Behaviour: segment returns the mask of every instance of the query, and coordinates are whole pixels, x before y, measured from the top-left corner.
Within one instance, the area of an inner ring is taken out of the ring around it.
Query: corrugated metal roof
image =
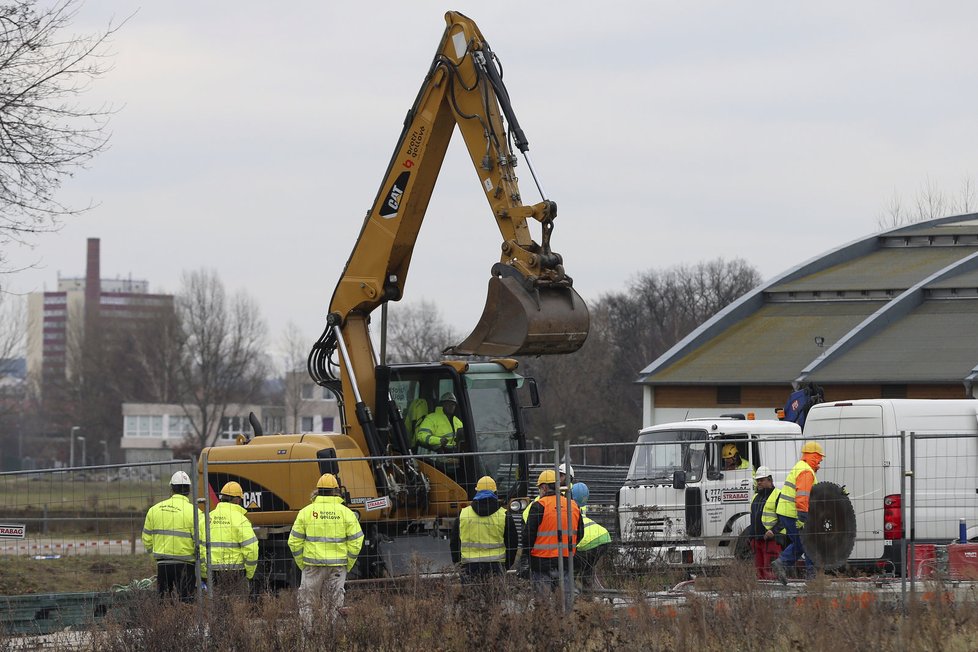
[[[962,273],[940,281],[926,285],[927,289],[978,288],[978,269],[973,271]]]
[[[827,269],[790,282],[768,288],[767,292],[815,292],[891,290],[899,293],[937,271],[975,252],[973,247],[935,247],[881,248],[868,255],[838,264]]]
[[[643,381],[651,384],[782,383],[794,380],[799,372],[824,350],[815,345],[815,336],[824,338],[827,347],[884,305],[883,301],[812,302],[768,303],[750,316],[731,325],[719,335],[661,371],[647,376]]]
[[[643,369],[639,382],[651,384],[764,384],[797,381],[902,383],[907,382],[958,382],[978,372],[978,221],[975,214],[931,220],[859,239],[797,266],[730,305]],[[814,337],[824,337],[824,348],[815,348]]]
[[[908,315],[892,324],[867,340],[856,345],[844,355],[818,366],[806,379],[817,382],[876,382],[885,383],[946,382],[953,379],[965,379],[978,362],[978,299],[943,299],[925,301]]]
[[[928,223],[915,224],[904,227],[893,232],[892,235],[907,236],[934,236],[941,237],[951,235],[973,235],[978,234],[978,220],[968,219],[963,220],[948,222],[936,225]]]

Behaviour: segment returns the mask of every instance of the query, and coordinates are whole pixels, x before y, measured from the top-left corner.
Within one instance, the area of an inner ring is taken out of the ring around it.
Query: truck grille
[[[642,534],[656,534],[661,535],[665,534],[667,526],[667,519],[660,517],[634,517],[630,522],[633,533],[637,535]]]

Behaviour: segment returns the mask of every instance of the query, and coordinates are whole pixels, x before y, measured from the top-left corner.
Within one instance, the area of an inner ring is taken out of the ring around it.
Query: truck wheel
[[[748,561],[753,560],[754,555],[750,545],[749,530],[744,530],[738,537],[734,551],[734,558],[740,561]]]

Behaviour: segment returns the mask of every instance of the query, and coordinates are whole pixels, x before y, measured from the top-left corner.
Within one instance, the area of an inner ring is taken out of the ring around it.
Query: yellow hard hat
[[[813,441],[809,441],[804,444],[802,448],[802,453],[815,453],[825,458],[825,453],[823,447],[818,443]]]
[[[736,444],[729,443],[723,446],[722,453],[722,459],[729,459],[733,458],[739,454]]]
[[[547,484],[556,484],[556,477],[555,472],[551,469],[546,469],[540,473],[537,481],[536,486]]]
[[[336,478],[332,473],[327,473],[322,475],[317,483],[317,489],[337,489],[339,486]]]
[[[479,479],[476,485],[476,491],[487,491],[497,492],[497,486],[493,478],[489,476],[484,476]]]
[[[242,498],[243,496],[243,491],[241,485],[233,480],[224,485],[220,492],[221,495]]]

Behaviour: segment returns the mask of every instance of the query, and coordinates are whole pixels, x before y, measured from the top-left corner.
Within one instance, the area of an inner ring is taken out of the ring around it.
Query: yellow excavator
[[[519,376],[515,356],[572,353],[584,343],[590,326],[587,308],[550,244],[556,212],[531,166],[528,143],[512,108],[498,60],[474,22],[458,12],[448,12],[445,31],[433,61],[407,117],[383,181],[330,303],[325,331],[310,353],[308,366],[311,377],[338,397],[343,424],[340,433],[264,435],[254,418],[255,437],[236,446],[204,449],[201,459],[202,486],[212,494],[231,479],[243,484],[250,517],[261,539],[263,576],[270,584],[293,585],[297,577],[285,542],[296,512],[307,504],[320,473],[331,472],[338,475],[348,505],[359,514],[367,539],[353,576],[366,578],[396,575],[417,567],[419,557],[436,566],[448,561],[447,527],[474,494],[476,481],[485,474],[495,478],[500,496],[515,514],[521,512],[527,495],[527,463],[522,408],[539,405],[534,381]],[[450,139],[458,127],[502,237],[500,261],[492,265],[485,311],[471,335],[444,351],[452,359],[391,365],[377,358],[368,328],[373,311],[389,301],[401,300],[413,251]],[[452,456],[435,455],[418,445],[416,428],[446,394],[454,394],[459,427]],[[543,201],[524,205],[517,179],[514,147],[522,153]],[[531,238],[530,222],[541,223],[540,243]]]

